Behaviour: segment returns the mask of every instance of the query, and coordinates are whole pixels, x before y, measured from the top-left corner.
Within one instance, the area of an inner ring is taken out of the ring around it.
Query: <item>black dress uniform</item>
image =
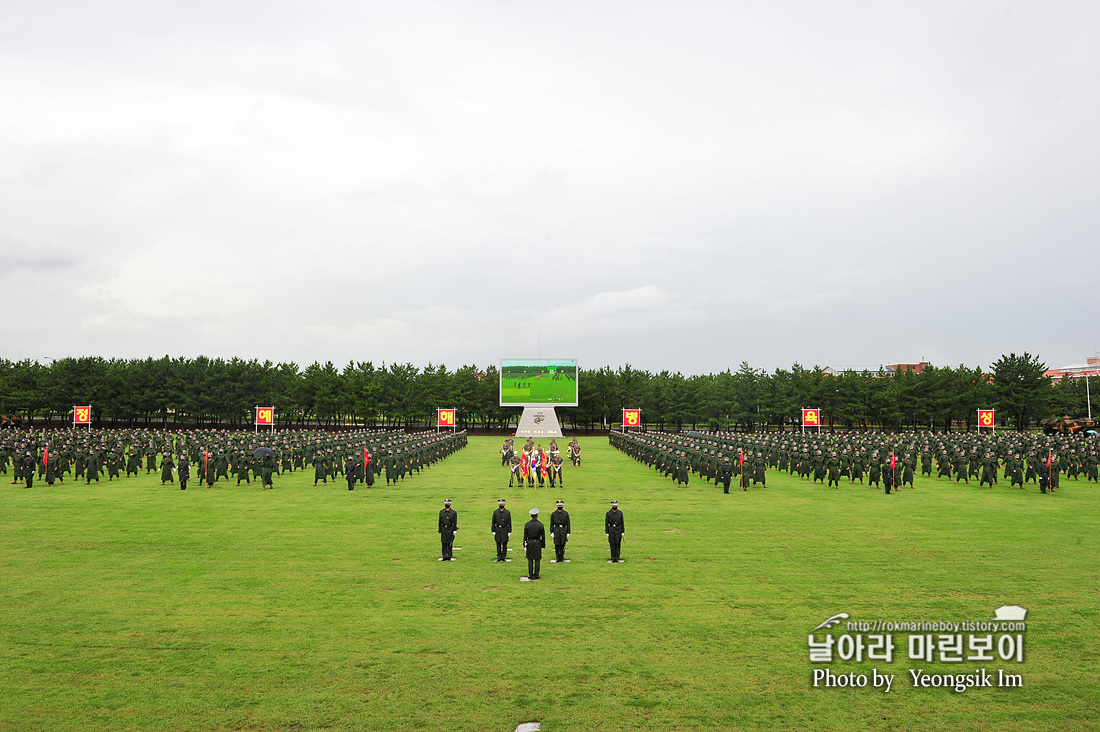
[[[621,542],[625,532],[623,516],[622,512],[618,510],[618,502],[613,500],[611,509],[605,515],[605,533],[609,540],[611,555],[611,562],[616,563],[620,561]]]
[[[179,464],[177,468],[181,490],[185,490],[190,476],[190,465],[186,457],[187,456],[182,456]]]
[[[497,549],[497,556],[495,561],[500,562],[506,561],[507,557],[507,545],[509,537],[512,531],[512,524],[510,512],[505,507],[505,501],[502,499],[498,502],[499,508],[493,512],[491,523],[491,531],[495,538]]]
[[[453,561],[452,550],[455,533],[457,532],[457,513],[451,509],[451,499],[445,500],[445,507],[439,512],[438,529],[441,538],[442,548],[442,561]]]
[[[528,579],[535,580],[540,579],[540,569],[542,550],[545,546],[545,530],[543,525],[538,519],[538,509],[531,509],[531,520],[524,526],[524,544],[529,567]]]
[[[724,487],[724,493],[728,494],[732,479],[733,471],[733,467],[727,458],[722,465],[718,466],[718,475],[717,473],[718,482],[722,483]]]
[[[354,458],[348,458],[345,467],[345,475],[349,491],[353,490],[358,479],[358,465]]]
[[[33,485],[35,470],[35,460],[29,451],[24,457],[21,464],[21,476],[25,481],[25,487],[30,489]]]
[[[564,554],[567,541],[571,531],[571,526],[568,512],[564,510],[562,502],[559,502],[555,511],[551,513],[550,526],[551,535],[553,539],[556,555],[555,562],[565,562]]]

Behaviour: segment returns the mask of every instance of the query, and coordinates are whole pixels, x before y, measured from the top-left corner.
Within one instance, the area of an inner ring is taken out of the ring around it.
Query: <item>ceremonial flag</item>
[[[636,427],[640,426],[640,409],[624,409],[622,411],[622,423],[624,427]]]
[[[365,447],[363,451],[364,459],[364,468],[370,463],[371,459],[367,449]]]
[[[810,426],[815,427],[820,427],[820,409],[814,408],[802,408],[802,426],[806,427]]]
[[[456,411],[453,407],[449,409],[437,409],[437,427],[455,427],[455,415]]]
[[[978,422],[980,426],[993,428],[995,422],[995,410],[987,409],[978,409]]]
[[[274,411],[273,407],[256,407],[256,417],[255,424],[259,426],[273,426],[274,422]]]
[[[747,489],[747,477],[744,468],[745,458],[743,449],[739,449],[739,461],[740,483],[743,491]]]
[[[43,457],[43,465],[48,468],[49,449],[49,445],[47,445]]]
[[[895,454],[891,451],[890,464],[891,470],[894,470],[896,466],[896,461]]]
[[[522,476],[525,478],[529,475],[528,457],[527,453],[522,453],[520,463],[520,471]]]
[[[91,406],[74,406],[74,415],[73,424],[90,424]]]

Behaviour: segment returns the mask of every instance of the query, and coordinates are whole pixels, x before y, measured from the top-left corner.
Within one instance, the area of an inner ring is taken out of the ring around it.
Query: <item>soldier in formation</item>
[[[511,513],[505,507],[506,501],[503,497],[498,502],[498,508],[493,513],[491,521],[491,531],[496,543],[496,562],[503,562],[510,561],[507,557],[507,544],[512,531]]]

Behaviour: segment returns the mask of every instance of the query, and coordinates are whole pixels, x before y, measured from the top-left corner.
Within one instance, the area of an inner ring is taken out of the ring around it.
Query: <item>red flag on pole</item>
[[[49,449],[49,445],[47,444],[44,454],[43,459],[43,465],[47,467],[48,467]]]
[[[366,448],[365,447],[363,451],[364,457],[364,469],[369,463],[371,458]]]

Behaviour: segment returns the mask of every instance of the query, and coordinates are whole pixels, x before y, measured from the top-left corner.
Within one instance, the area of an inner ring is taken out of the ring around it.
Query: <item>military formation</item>
[[[158,473],[164,486],[177,483],[185,491],[193,472],[198,483],[209,488],[221,483],[250,485],[254,481],[267,490],[274,487],[275,476],[312,469],[315,485],[343,481],[351,491],[358,485],[373,486],[377,475],[383,475],[387,485],[399,483],[467,445],[467,433],[380,431],[327,432],[305,431],[258,433],[206,430],[167,431],[144,429],[87,430],[83,429],[3,431],[0,435],[0,475],[6,475],[11,466],[14,484],[23,483],[31,489],[36,479],[50,486],[68,479],[88,484],[121,480],[142,473]]]
[[[1021,489],[1034,482],[1043,494],[1057,489],[1063,476],[1068,479],[1100,482],[1100,437],[1086,434],[1058,435],[1008,432],[990,433],[917,433],[877,434],[842,431],[820,433],[794,434],[610,433],[609,443],[681,486],[688,485],[691,475],[729,491],[732,483],[742,490],[765,485],[768,471],[778,471],[831,488],[839,488],[842,483],[859,484],[890,491],[913,486],[916,475],[991,488],[1003,481],[1011,487]]]
[[[509,487],[514,487],[517,480],[520,487],[529,488],[545,488],[548,482],[550,487],[564,487],[563,472],[564,461],[556,441],[552,438],[547,449],[529,437],[521,449],[517,450],[514,438],[507,439],[501,447],[501,466],[509,468]],[[567,452],[574,466],[580,466],[580,445],[574,437],[567,448]]]
[[[524,526],[522,543],[528,563],[528,573],[524,580],[541,580],[541,565],[542,551],[547,548],[546,528],[540,519],[540,509],[533,508],[529,511],[530,519]],[[550,540],[556,553],[552,563],[565,563],[571,561],[565,558],[566,547],[571,535],[571,520],[563,500],[558,500],[549,520]],[[495,562],[510,562],[507,556],[509,540],[513,529],[511,514],[506,507],[506,498],[499,498],[497,509],[492,512],[490,530],[496,545]],[[441,544],[441,555],[437,561],[455,561],[453,554],[453,544],[458,528],[458,514],[452,507],[453,499],[444,499],[444,508],[439,512],[438,528]],[[617,501],[612,501],[610,510],[605,514],[605,533],[608,539],[611,556],[609,563],[621,563],[621,546],[625,531],[625,523]]]

